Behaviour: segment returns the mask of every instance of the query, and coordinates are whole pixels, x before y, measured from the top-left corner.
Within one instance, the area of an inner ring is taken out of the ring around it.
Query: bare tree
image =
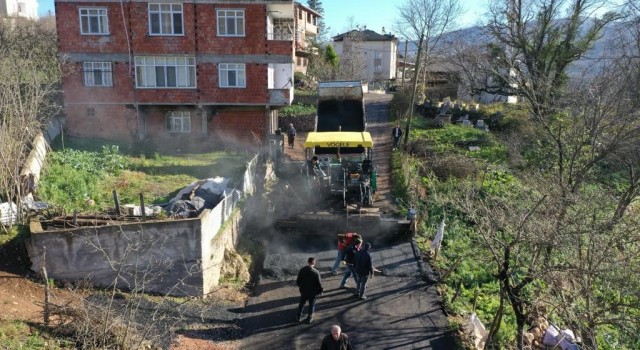
[[[399,8],[399,19],[393,28],[402,36],[410,41],[418,44],[418,51],[413,86],[411,106],[415,105],[415,96],[418,83],[418,79],[421,74],[420,66],[425,73],[435,49],[446,30],[450,30],[454,19],[458,17],[461,13],[461,8],[458,0],[406,0]],[[404,135],[404,145],[407,146],[413,111],[410,109]]]
[[[49,26],[26,20],[21,20],[12,25],[11,21],[0,23],[0,201],[16,201],[19,208],[21,199],[26,194],[21,191],[20,170],[28,154],[31,142],[36,134],[41,131],[46,121],[58,112],[59,106],[53,99],[59,88],[61,73],[60,62],[57,56],[56,38],[55,31]]]
[[[515,314],[518,325],[518,349],[523,347],[520,328],[536,303],[548,304],[550,313],[582,335],[584,349],[598,349],[598,336],[608,329],[621,338],[619,344],[634,347],[632,329],[636,329],[640,301],[631,290],[638,288],[634,283],[624,283],[637,273],[638,254],[637,245],[638,237],[632,203],[638,199],[638,160],[634,150],[639,146],[638,98],[633,96],[637,88],[638,66],[634,59],[638,42],[631,39],[638,28],[630,18],[623,27],[626,32],[617,42],[625,44],[622,51],[609,51],[610,56],[619,55],[619,59],[596,59],[590,56],[588,71],[580,72],[575,64],[594,45],[604,27],[620,17],[609,13],[598,19],[591,15],[604,2],[596,1],[550,1],[527,3],[516,1],[493,2],[488,38],[495,40],[488,45],[461,46],[457,58],[473,93],[478,91],[521,96],[529,107],[531,126],[535,133],[525,146],[530,169],[538,169],[535,181],[530,178],[525,182],[547,197],[539,208],[545,213],[543,222],[534,215],[529,218],[546,230],[532,230],[527,240],[504,240],[497,229],[484,229],[485,245],[493,252],[497,266],[513,268],[508,279],[500,278],[502,288]],[[482,216],[474,216],[480,222],[502,217],[500,206],[492,203]],[[514,292],[530,290],[537,281],[542,281],[549,289],[539,289],[533,294],[519,294]],[[607,181],[607,172],[616,174],[615,187]],[[510,263],[506,257],[516,250],[520,255]],[[501,222],[494,227],[513,227],[514,223]],[[526,201],[529,208],[535,208],[535,197]],[[482,208],[480,199],[474,199],[475,208]]]
[[[587,0],[569,1],[565,0],[543,1],[536,1],[530,4],[512,0],[494,1],[491,8],[491,17],[488,27],[489,33],[495,40],[495,44],[490,46],[491,59],[494,73],[502,78],[503,84],[499,87],[504,93],[521,95],[532,108],[533,117],[542,125],[555,111],[554,107],[567,86],[569,66],[583,56],[601,36],[602,30],[606,25],[620,17],[614,13],[607,13],[599,17],[592,14],[601,8],[605,2],[601,0]]]

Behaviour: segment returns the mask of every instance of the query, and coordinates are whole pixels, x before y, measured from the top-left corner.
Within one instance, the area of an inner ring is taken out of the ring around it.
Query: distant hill
[[[570,73],[577,74],[585,69],[593,69],[593,65],[603,59],[605,60],[615,56],[615,44],[619,39],[619,32],[629,24],[621,21],[611,24],[604,29],[601,38],[597,40],[593,48],[588,51],[578,62],[572,66]],[[461,42],[469,45],[490,42],[492,38],[484,35],[480,26],[472,26],[445,33],[438,44],[437,49],[442,49]],[[417,53],[417,42],[408,42],[407,47],[407,57],[415,57]],[[405,50],[405,41],[398,41],[398,53],[404,56]]]

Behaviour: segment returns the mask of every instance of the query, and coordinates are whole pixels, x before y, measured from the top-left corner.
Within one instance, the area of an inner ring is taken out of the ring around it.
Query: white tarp
[[[550,324],[548,328],[546,329],[543,340],[543,344],[547,346],[554,347],[558,347],[563,350],[579,350],[579,348],[574,342],[576,339],[573,332],[568,329],[559,330],[554,324]]]
[[[468,326],[467,334],[470,334],[473,338],[475,348],[480,350],[484,349],[488,337],[488,333],[482,323],[478,318],[476,313],[472,313],[468,321]]]
[[[17,207],[15,203],[11,202],[4,203],[0,203],[0,224],[8,226],[15,224],[17,219]]]
[[[446,226],[444,218],[443,218],[438,229],[435,237],[432,242],[431,247],[433,250],[438,251],[440,247],[441,243],[443,239],[444,231],[445,226]]]

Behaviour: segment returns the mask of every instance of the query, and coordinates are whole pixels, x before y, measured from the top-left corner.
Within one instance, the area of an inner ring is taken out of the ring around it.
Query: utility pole
[[[402,85],[404,89],[405,79],[406,66],[407,58],[408,40],[405,40],[405,47],[403,60],[402,77]]]
[[[407,150],[409,131],[410,133],[411,124],[415,102],[415,97],[417,89],[418,74],[420,66],[420,62],[422,50],[422,47],[424,39],[424,33],[422,33],[419,42],[417,57],[415,66],[415,70],[413,86],[411,99],[411,103],[408,109],[409,113],[408,120],[405,129],[403,147],[405,151]]]

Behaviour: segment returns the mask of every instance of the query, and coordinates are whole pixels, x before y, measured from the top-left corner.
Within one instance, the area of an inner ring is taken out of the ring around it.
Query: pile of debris
[[[548,321],[544,316],[540,316],[535,319],[531,328],[524,332],[524,345],[526,349],[536,349],[545,350],[549,349],[576,350],[580,349],[577,343],[580,343],[580,338],[574,336],[574,333],[568,329],[561,329]],[[473,344],[475,349],[484,349],[487,341],[489,334],[475,313],[472,313],[463,327],[465,339],[469,339]]]
[[[570,350],[580,350],[576,343],[580,343],[580,339],[576,337],[571,329],[561,329],[548,321],[545,317],[538,317],[528,331],[524,333],[524,345],[536,349],[544,350],[550,347],[555,349]]]
[[[213,209],[224,197],[229,180],[221,177],[217,177],[196,181],[192,183],[180,191],[169,203],[165,208],[165,210],[171,218],[183,218],[196,217],[205,209]]]

